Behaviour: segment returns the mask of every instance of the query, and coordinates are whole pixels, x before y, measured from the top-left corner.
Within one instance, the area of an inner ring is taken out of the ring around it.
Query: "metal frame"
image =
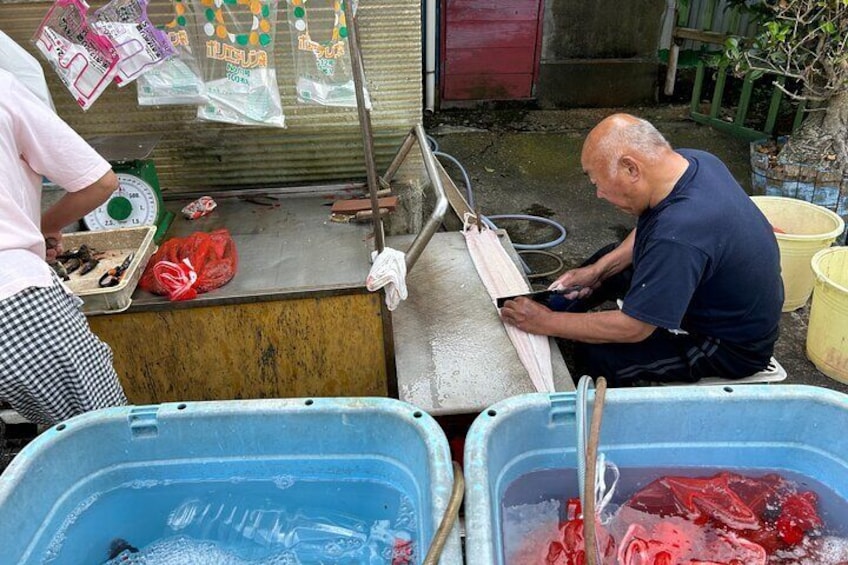
[[[366,165],[367,182],[371,204],[372,218],[375,236],[375,243],[378,253],[383,251],[385,244],[385,237],[382,219],[380,213],[377,193],[379,189],[374,153],[373,135],[371,126],[370,111],[366,104],[366,97],[364,87],[365,80],[361,57],[357,26],[350,0],[343,2],[348,31],[348,39],[350,51],[359,121],[362,132],[363,143]]]
[[[382,178],[384,182],[389,183],[411,150],[413,143],[417,140],[423,158],[425,169],[436,196],[436,203],[432,213],[406,252],[406,261],[407,271],[411,270],[421,253],[441,224],[449,204],[440,175],[438,162],[430,149],[422,124],[416,124],[404,140],[398,152]]]
[[[373,137],[370,118],[370,110],[367,106],[364,85],[365,80],[356,22],[350,1],[344,1],[344,7],[349,33],[349,42],[356,94],[358,115],[362,133],[366,164],[367,179],[375,237],[375,243],[378,253],[383,251],[385,244],[385,236],[378,198],[381,183],[388,184],[411,149],[412,143],[417,139],[424,161],[425,168],[436,193],[436,205],[431,215],[406,253],[406,263],[407,271],[411,270],[423,250],[443,220],[448,204],[438,170],[435,157],[429,147],[423,127],[420,123],[415,125],[402,144],[399,150],[382,179],[377,176],[374,156]]]

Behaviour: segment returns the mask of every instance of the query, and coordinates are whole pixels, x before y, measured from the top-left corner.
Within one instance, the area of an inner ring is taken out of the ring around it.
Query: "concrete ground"
[[[674,147],[703,149],[721,157],[746,191],[751,192],[748,143],[694,122],[688,118],[688,106],[669,106],[619,109],[580,109],[548,111],[516,109],[506,110],[444,111],[427,118],[427,132],[439,143],[439,150],[456,158],[463,164],[471,180],[475,204],[487,216],[502,214],[529,214],[553,219],[565,227],[568,235],[564,243],[549,250],[561,258],[566,269],[575,266],[599,247],[622,238],[635,224],[635,220],[595,196],[594,189],[582,172],[580,165],[580,152],[585,135],[600,119],[616,111],[626,111],[652,121]],[[848,392],[848,386],[825,376],[805,356],[805,347],[810,304],[781,318],[781,335],[774,355],[789,374],[783,384],[806,384]],[[498,222],[498,226],[508,230],[513,242],[536,243],[553,240],[556,231],[543,225],[519,220]],[[536,272],[546,272],[557,266],[555,259],[531,257],[528,261]],[[461,189],[463,185],[458,168],[443,159],[446,168]],[[545,284],[551,279],[540,279],[539,284]]]

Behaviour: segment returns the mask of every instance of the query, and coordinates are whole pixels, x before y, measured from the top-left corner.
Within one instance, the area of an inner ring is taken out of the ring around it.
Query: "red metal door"
[[[515,100],[532,98],[539,66],[543,9],[543,0],[441,0],[441,100],[446,101],[499,100]]]

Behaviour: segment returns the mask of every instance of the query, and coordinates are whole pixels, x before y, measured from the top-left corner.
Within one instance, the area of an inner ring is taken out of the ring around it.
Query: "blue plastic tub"
[[[668,387],[608,390],[599,450],[621,468],[724,468],[781,470],[802,475],[823,484],[843,499],[848,498],[848,396],[826,389],[804,386],[742,385],[738,386]],[[520,478],[534,472],[553,469],[576,470],[575,393],[522,395],[497,403],[476,419],[467,436],[465,450],[466,501],[466,559],[469,564],[503,564],[502,502],[508,487]],[[571,493],[549,492],[550,496],[577,496],[576,487]]]
[[[303,562],[347,563],[392,563],[391,553],[415,548],[412,563],[421,563],[443,515],[452,488],[453,476],[447,439],[434,420],[411,405],[391,399],[308,399],[205,402],[107,409],[79,416],[47,431],[26,447],[0,477],[0,564],[57,563],[101,564],[122,547],[120,539],[141,552],[163,551],[162,540],[190,553],[210,555],[197,561],[211,563],[226,553],[234,563],[293,563],[293,554]],[[441,558],[442,565],[462,564],[458,531],[455,527]]]

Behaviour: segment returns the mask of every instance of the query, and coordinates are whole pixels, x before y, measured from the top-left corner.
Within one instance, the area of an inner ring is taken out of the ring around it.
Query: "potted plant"
[[[789,136],[776,142],[753,142],[752,147],[752,164],[756,189],[758,170],[766,179],[766,193],[801,198],[829,208],[843,216],[848,215],[848,96],[848,0],[767,0],[751,5],[742,0],[730,0],[730,4],[748,8],[756,13],[759,26],[757,34],[749,38],[732,37],[726,41],[724,54],[738,74],[753,73],[786,78],[774,81],[774,85],[792,99],[806,102],[808,112],[799,129]],[[777,185],[784,178],[789,184]]]

